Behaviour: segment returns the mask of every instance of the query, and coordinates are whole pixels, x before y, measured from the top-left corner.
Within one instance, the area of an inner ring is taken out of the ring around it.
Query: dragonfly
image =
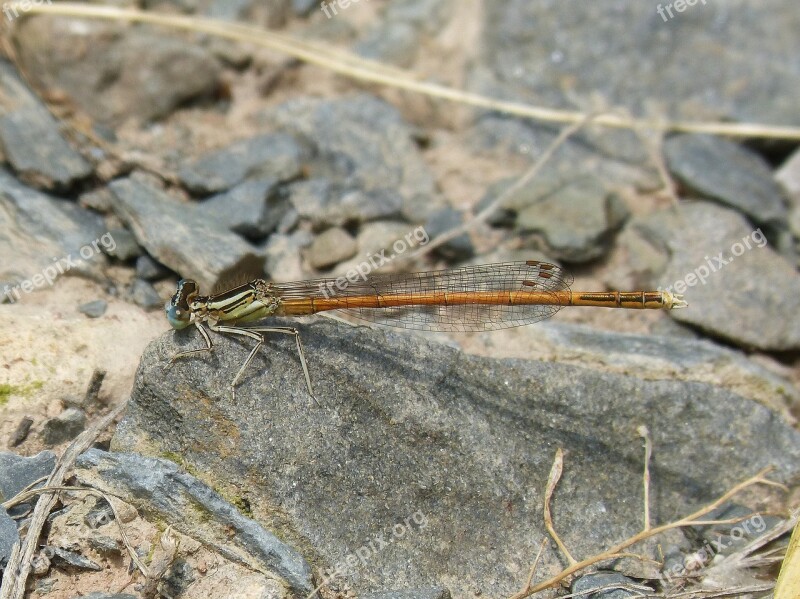
[[[165,305],[167,320],[174,329],[181,330],[193,325],[198,329],[205,343],[204,347],[178,352],[172,360],[212,350],[213,344],[207,329],[213,332],[250,338],[257,342],[230,383],[231,394],[235,401],[235,389],[243,374],[265,342],[265,333],[293,335],[309,395],[316,400],[299,331],[295,327],[277,326],[251,326],[271,317],[301,317],[334,310],[362,321],[405,329],[446,332],[483,332],[526,325],[547,319],[566,306],[669,310],[688,307],[682,295],[666,291],[572,291],[573,277],[558,265],[536,260],[470,266],[443,270],[409,273],[379,273],[359,278],[324,278],[295,282],[277,283],[256,279],[223,292],[204,296],[193,279],[179,280],[175,294]]]

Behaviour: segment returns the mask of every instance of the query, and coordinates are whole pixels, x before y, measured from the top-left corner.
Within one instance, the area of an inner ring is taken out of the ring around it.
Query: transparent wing
[[[358,319],[388,326],[410,329],[436,331],[488,331],[525,325],[546,319],[556,313],[561,307],[556,305],[514,305],[506,304],[415,305],[396,307],[361,307],[364,298],[387,297],[395,295],[420,296],[436,292],[498,292],[511,291],[519,293],[552,292],[567,290],[573,278],[557,265],[536,261],[491,264],[428,272],[376,274],[363,278],[352,277],[354,283],[342,278],[326,278],[293,283],[274,284],[274,289],[279,298],[287,300],[311,298],[318,300],[339,298],[338,311]]]

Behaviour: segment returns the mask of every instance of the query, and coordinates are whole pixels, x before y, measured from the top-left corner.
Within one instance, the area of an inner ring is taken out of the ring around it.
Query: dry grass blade
[[[15,560],[9,559],[0,588],[0,599],[24,599],[25,589],[32,565],[32,559],[38,545],[38,540],[46,520],[58,498],[58,491],[48,491],[40,495],[35,507],[28,531]],[[90,447],[99,434],[124,410],[126,404],[124,403],[117,407],[73,440],[58,460],[54,469],[47,481],[46,487],[59,487],[78,455]]]
[[[700,519],[704,515],[718,508],[744,489],[757,484],[765,484],[771,486],[786,487],[763,477],[772,469],[767,467],[752,477],[734,486],[713,502],[679,520],[642,531],[632,536],[603,552],[571,565],[552,577],[513,595],[510,599],[522,599],[560,583],[568,577],[590,566],[600,562],[618,558],[623,555],[624,550],[644,540],[671,529],[692,526],[739,522],[738,518],[724,521],[714,520],[705,521]]]
[[[652,441],[648,430],[646,426],[642,425],[637,428],[638,434],[644,439],[645,443],[644,472],[643,476],[644,512],[644,526],[643,530],[647,531],[651,529],[650,510],[649,504],[650,502],[649,494],[650,476],[649,466],[652,456]]]
[[[548,532],[571,564],[577,563],[561,540],[554,528],[550,508],[550,501],[563,472],[563,451],[559,448],[556,452],[555,458],[549,474],[545,492],[544,505],[544,521]]]
[[[52,14],[85,18],[120,20],[166,26],[219,36],[268,48],[354,79],[418,93],[431,97],[539,121],[576,124],[584,120],[587,116],[582,112],[552,109],[523,103],[500,100],[433,83],[418,80],[413,74],[354,57],[343,58],[343,52],[335,52],[260,28],[224,22],[207,18],[170,15],[82,3],[57,3],[53,4],[34,4],[28,7],[27,14]],[[800,139],[800,128],[747,123],[700,122],[675,121],[671,122],[629,118],[612,113],[606,113],[596,119],[597,124],[609,127],[630,129],[637,127],[655,130],[702,133],[740,137],[758,137],[778,139]]]

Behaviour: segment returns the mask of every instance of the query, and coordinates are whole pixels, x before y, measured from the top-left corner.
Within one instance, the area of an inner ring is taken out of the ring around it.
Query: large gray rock
[[[36,16],[20,20],[15,35],[20,59],[26,71],[47,89],[56,89],[65,94],[95,120],[109,124],[118,124],[128,119],[151,120],[165,117],[180,105],[198,97],[210,97],[219,86],[220,64],[211,54],[187,38],[163,35],[162,31],[143,26],[131,27],[127,23],[108,20],[86,20],[63,17]]]
[[[320,203],[329,217],[319,215],[329,225],[341,225],[343,219],[371,220],[399,214],[403,202],[411,202],[418,196],[434,197],[434,179],[417,146],[412,129],[391,105],[367,95],[362,94],[335,100],[297,99],[265,112],[263,116],[265,123],[283,130],[306,141],[313,151],[313,158],[308,166],[309,176],[327,181],[325,187],[315,190],[305,202],[293,201],[298,211],[303,214],[303,205]]]
[[[713,136],[695,135],[680,135],[668,139],[664,145],[664,151],[669,167],[673,174],[688,190],[687,194],[713,199],[748,216],[753,222],[785,227],[788,212],[783,193],[766,161],[756,154],[733,142]]]
[[[113,204],[115,212],[122,218],[134,234],[138,242],[159,262],[185,277],[195,279],[201,286],[201,291],[209,293],[219,279],[238,273],[259,277],[263,272],[262,259],[254,248],[234,233],[207,219],[195,203],[182,203],[163,192],[134,177],[113,181],[109,186],[114,195]]]
[[[7,160],[21,179],[29,184],[50,189],[67,189],[74,183],[89,176],[92,172],[92,167],[62,136],[58,123],[45,106],[27,87],[20,79],[14,67],[3,59],[0,63],[0,85],[4,98],[3,108],[0,108],[0,141]]]
[[[300,550],[320,570],[337,572],[358,592],[445,585],[458,597],[491,589],[493,594],[509,594],[521,586],[544,531],[541,516],[543,493],[556,447],[569,451],[553,507],[562,537],[576,556],[591,555],[641,528],[642,446],[635,429],[643,423],[650,429],[656,450],[652,462],[654,520],[662,521],[682,515],[771,463],[776,466],[775,477],[784,480],[800,472],[800,435],[762,405],[716,385],[675,379],[667,372],[651,379],[639,378],[634,354],[622,374],[580,365],[476,357],[411,335],[326,322],[300,326],[319,405],[306,392],[293,339],[272,337],[242,379],[234,404],[228,386],[252,344],[214,335],[215,351],[169,364],[174,353],[203,345],[196,331],[169,332],[152,343],[142,358],[126,417],[117,429],[112,448],[152,455],[177,454],[207,482],[251,507],[253,516]],[[653,358],[669,362],[671,353],[652,345]],[[539,569],[561,566],[549,551]]]
[[[22,295],[50,285],[60,276],[65,274],[89,276],[99,278],[107,261],[103,253],[116,245],[113,238],[107,231],[100,216],[75,204],[38,191],[21,183],[6,170],[0,168],[0,301],[18,301]]]
[[[654,286],[685,294],[690,308],[670,312],[675,319],[742,347],[773,351],[790,351],[800,349],[800,275],[789,262],[771,248],[763,232],[749,223],[737,212],[709,202],[682,202],[677,211],[668,210],[655,213],[633,224],[642,237],[662,247],[669,257],[665,270],[652,278]]]
[[[259,572],[279,576],[287,587],[299,596],[306,595],[312,591],[310,567],[297,552],[256,523],[240,514],[233,505],[200,481],[167,460],[147,458],[133,454],[112,454],[91,448],[77,459],[74,469],[80,481],[118,496],[150,516],[167,522],[181,532],[215,548],[228,559],[242,563]]]

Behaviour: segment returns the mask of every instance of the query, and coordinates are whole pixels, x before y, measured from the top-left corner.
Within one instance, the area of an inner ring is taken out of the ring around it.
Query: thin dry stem
[[[542,590],[552,587],[571,575],[599,562],[617,558],[625,549],[642,541],[666,531],[676,528],[700,525],[710,521],[698,520],[704,515],[714,510],[747,487],[759,484],[776,485],[775,481],[771,481],[763,477],[773,468],[767,467],[752,477],[737,484],[710,504],[677,521],[644,530],[634,535],[603,552],[573,564],[566,568],[556,575],[531,587],[512,595],[510,599],[522,599]]]
[[[649,488],[651,480],[649,466],[652,455],[652,442],[648,428],[642,424],[637,430],[640,436],[644,439],[645,443],[644,470],[643,476],[644,508],[644,526],[643,530],[647,531],[651,529]]]
[[[547,482],[544,501],[544,522],[547,530],[569,562],[571,564],[575,564],[576,560],[572,556],[558,535],[553,525],[550,507],[550,502],[554,491],[563,472],[563,451],[559,447],[556,452],[553,464]]]
[[[38,546],[38,540],[47,518],[58,498],[58,492],[46,492],[41,494],[37,502],[26,534],[16,558],[8,561],[0,589],[0,599],[23,599],[25,595],[25,588],[32,566],[33,556]],[[74,439],[59,458],[53,471],[47,481],[47,487],[59,487],[64,479],[67,471],[72,465],[79,454],[89,448],[96,438],[124,409],[126,404],[122,403],[92,426]]]

